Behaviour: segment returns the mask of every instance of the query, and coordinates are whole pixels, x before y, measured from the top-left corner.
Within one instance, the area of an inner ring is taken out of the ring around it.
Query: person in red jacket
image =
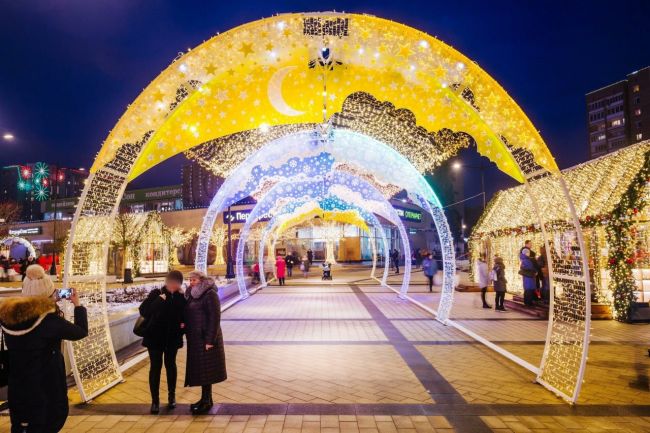
[[[279,283],[280,287],[281,286],[285,285],[286,269],[286,263],[284,259],[280,256],[277,256],[276,263],[276,273]]]

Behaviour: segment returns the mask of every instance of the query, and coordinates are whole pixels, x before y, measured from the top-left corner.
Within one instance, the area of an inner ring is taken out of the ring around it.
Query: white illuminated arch
[[[436,227],[442,251],[443,263],[443,279],[440,302],[437,311],[438,320],[445,322],[449,317],[453,301],[455,269],[455,253],[452,238],[447,221],[437,196],[422,175],[410,162],[391,147],[373,138],[348,130],[333,129],[324,135],[318,132],[302,132],[291,134],[269,142],[245,160],[225,181],[214,197],[205,215],[197,243],[196,269],[206,272],[210,237],[217,217],[229,206],[251,195],[266,193],[264,181],[278,182],[287,177],[311,177],[320,170],[321,174],[333,168],[361,177],[372,177],[380,189],[405,191],[409,199],[430,213]],[[308,158],[326,158],[331,167],[316,166],[309,169],[313,172],[301,173],[298,163]],[[299,173],[288,173],[286,168],[279,172],[278,168],[289,165]]]
[[[36,252],[34,247],[32,243],[28,240],[24,238],[15,236],[9,236],[0,240],[0,244],[7,244],[12,245],[10,244],[17,243],[23,245],[27,250],[29,254],[29,257],[36,258]]]
[[[246,299],[249,295],[244,279],[243,264],[244,245],[252,225],[257,219],[272,212],[282,200],[288,199],[292,201],[303,199],[307,201],[316,200],[321,208],[328,208],[330,204],[323,206],[323,202],[328,201],[344,208],[359,209],[382,216],[398,228],[402,242],[402,252],[406,258],[404,274],[399,297],[405,297],[409,287],[411,266],[410,257],[410,246],[405,228],[395,210],[377,189],[367,182],[352,175],[342,172],[332,172],[321,178],[299,181],[295,180],[276,184],[255,207],[249,216],[241,232],[236,256],[237,268],[237,281],[242,299]],[[349,189],[352,182],[357,182],[354,186],[357,190]]]
[[[262,235],[258,253],[258,263],[261,270],[264,265],[264,251],[265,243],[269,234],[274,232],[276,228],[282,222],[275,217],[281,216],[278,214],[269,222]],[[377,217],[372,213],[368,213],[371,226],[375,232],[379,231],[383,246],[384,256],[385,258],[389,251],[389,246],[387,238],[382,226]],[[377,252],[376,237],[373,233],[371,245],[372,247],[372,266],[370,275],[372,279],[376,278]],[[380,284],[386,287],[390,264],[388,260],[384,260],[384,268]],[[263,288],[267,285],[266,277],[264,273],[260,273],[260,283]],[[278,238],[274,238],[271,244],[271,251],[273,251]]]

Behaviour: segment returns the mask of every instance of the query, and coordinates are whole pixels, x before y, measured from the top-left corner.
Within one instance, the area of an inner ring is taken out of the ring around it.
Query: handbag
[[[9,377],[9,352],[5,345],[4,338],[4,333],[2,330],[2,334],[0,338],[0,387],[4,387],[8,385]]]
[[[145,337],[149,323],[149,320],[141,315],[136,319],[135,325],[134,323],[133,333],[137,336],[141,337]]]
[[[524,270],[523,268],[518,271],[519,275],[532,278],[536,276],[537,274],[537,272],[533,270],[525,269]]]

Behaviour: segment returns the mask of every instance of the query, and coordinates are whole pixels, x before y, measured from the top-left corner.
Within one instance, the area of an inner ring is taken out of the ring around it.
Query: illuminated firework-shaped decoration
[[[49,177],[50,172],[49,167],[46,163],[42,162],[37,162],[34,166],[32,173],[32,182],[34,189],[34,196],[37,200],[42,201],[48,200],[50,198]]]
[[[33,173],[35,178],[43,179],[48,177],[50,172],[49,167],[46,163],[42,162],[38,162],[34,165],[34,169]]]
[[[45,162],[37,162],[33,167],[27,166],[20,166],[20,175],[17,184],[18,189],[22,191],[33,191],[33,197],[39,201],[44,201],[49,199],[51,194],[49,176],[50,172],[49,167]]]
[[[37,200],[42,201],[48,200],[50,196],[50,192],[49,188],[43,185],[35,185],[34,192],[34,196]]]
[[[24,180],[31,180],[32,175],[32,171],[30,167],[28,166],[24,166],[20,168],[20,170],[21,178]]]

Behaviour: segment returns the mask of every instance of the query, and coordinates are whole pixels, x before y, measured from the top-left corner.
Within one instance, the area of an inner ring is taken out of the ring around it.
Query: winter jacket
[[[148,296],[142,303],[139,308],[140,314],[147,319],[147,327],[143,340],[142,345],[150,349],[161,350],[176,348],[181,348],[183,345],[183,336],[184,330],[180,327],[183,322],[184,311],[186,304],[186,300],[183,294],[179,292],[171,293],[164,287],[161,289],[155,289],[150,292]],[[161,298],[160,294],[165,294],[166,299]]]
[[[21,425],[28,424],[27,432],[58,432],[63,426],[68,415],[67,387],[64,360],[61,350],[62,340],[80,340],[88,335],[87,313],[85,307],[75,307],[73,324],[60,315],[53,300],[46,297],[16,297],[3,299],[0,303],[0,321],[9,353],[9,379],[8,396],[12,428],[12,432],[23,432]]]
[[[434,277],[437,272],[437,262],[433,259],[429,259],[427,256],[422,263],[423,271],[424,275],[430,277]]]
[[[537,289],[536,277],[537,273],[537,268],[536,263],[534,263],[530,256],[530,251],[526,248],[522,248],[519,255],[520,261],[520,271],[526,273],[530,274],[530,276],[526,275],[522,275],[523,281],[523,287],[525,291]]]
[[[488,267],[487,263],[481,260],[478,260],[476,266],[477,273],[477,277],[479,288],[484,288],[488,287],[489,283],[489,274]]]
[[[276,272],[277,278],[285,278],[286,272],[286,264],[284,260],[280,256],[276,261]]]
[[[507,281],[505,277],[505,267],[502,262],[496,262],[493,268],[497,279],[493,283],[495,292],[505,292],[507,288]]]
[[[185,295],[187,302],[185,309],[185,325],[187,344],[187,356],[185,386],[197,386],[218,383],[226,380],[227,376],[223,338],[220,323],[221,308],[216,286],[211,278],[201,281],[199,286],[187,290]],[[205,347],[206,343],[214,346],[208,351]]]

